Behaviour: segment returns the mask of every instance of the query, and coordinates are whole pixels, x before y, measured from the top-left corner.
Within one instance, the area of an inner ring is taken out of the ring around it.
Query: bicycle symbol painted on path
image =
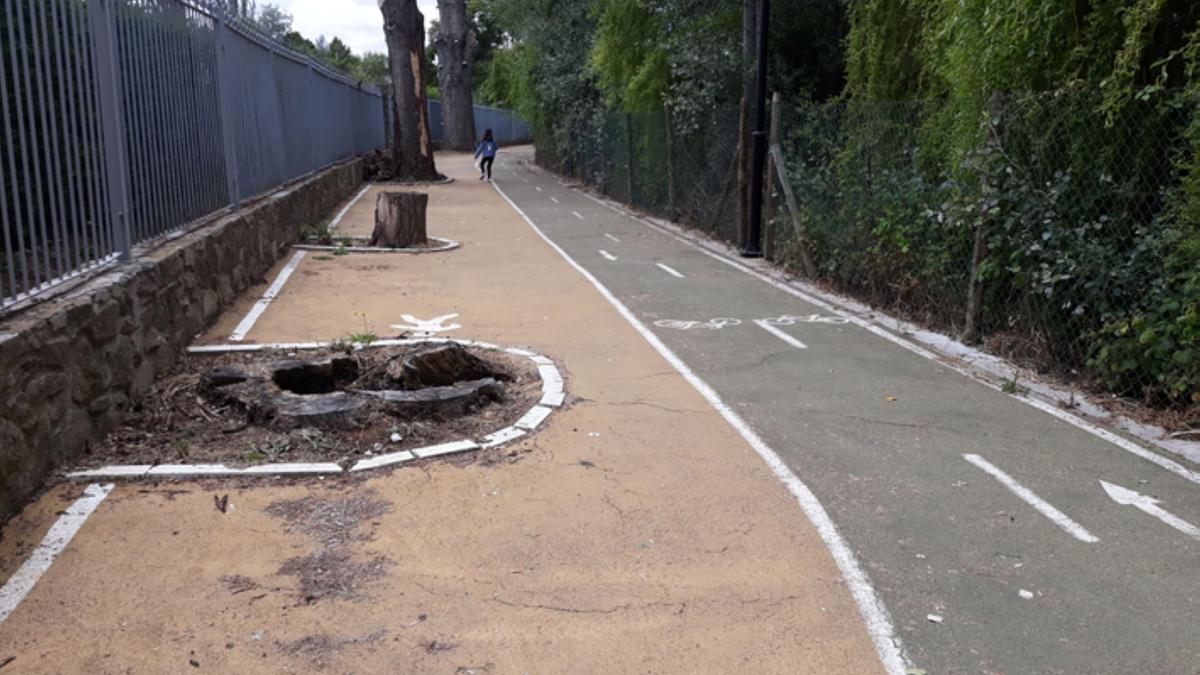
[[[816,314],[802,316],[782,315],[778,317],[764,319],[761,321],[769,325],[780,326],[790,326],[800,323],[846,324],[850,321],[847,317],[827,316]]]
[[[717,317],[706,321],[678,320],[665,319],[655,321],[655,326],[662,328],[668,328],[685,331],[696,329],[713,330],[720,330],[728,326],[734,326],[739,325],[743,322],[737,318]]]

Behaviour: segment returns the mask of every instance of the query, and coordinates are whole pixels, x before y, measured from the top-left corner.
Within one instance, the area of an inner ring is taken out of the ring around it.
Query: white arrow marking
[[[1158,519],[1177,530],[1195,539],[1200,539],[1200,529],[1166,511],[1158,506],[1160,501],[1132,490],[1106,482],[1101,479],[1100,483],[1110,498],[1119,505],[1133,506]]]
[[[776,327],[770,324],[765,320],[755,320],[754,323],[786,343],[798,349],[806,350],[809,347],[804,343]]]
[[[450,331],[461,328],[461,324],[455,323],[447,325],[443,325],[446,321],[460,316],[456,313],[452,313],[428,320],[422,320],[408,314],[403,314],[401,318],[410,325],[394,324],[390,327],[400,330],[411,331],[418,333],[431,334]]]
[[[686,278],[683,274],[672,268],[664,264],[660,263],[655,263],[659,268],[677,278]]]
[[[617,261],[618,258],[605,250],[599,250],[599,254],[606,259],[610,261]]]
[[[1049,519],[1073,537],[1087,543],[1096,543],[1100,540],[1075,521],[1028,489],[1016,482],[1013,478],[978,455],[974,454],[963,454],[964,459],[978,467],[996,479],[1019,498],[1027,503]]]

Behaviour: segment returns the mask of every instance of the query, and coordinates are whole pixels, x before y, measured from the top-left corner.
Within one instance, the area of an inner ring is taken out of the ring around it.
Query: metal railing
[[[379,92],[355,82],[317,62],[280,45],[201,0],[1,0],[0,15],[0,247],[0,312],[33,298],[82,273],[129,255],[133,246],[177,230],[203,216],[352,156],[384,145],[384,109]]]

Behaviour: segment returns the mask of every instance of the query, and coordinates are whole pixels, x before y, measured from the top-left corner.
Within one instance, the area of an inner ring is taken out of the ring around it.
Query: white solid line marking
[[[616,261],[619,259],[607,251],[603,249],[599,249],[599,254],[606,259],[610,261]]]
[[[611,234],[607,233],[606,233],[602,236],[604,236],[614,242],[619,243],[620,243],[620,239]]]
[[[963,458],[993,477],[1017,496],[1061,528],[1073,537],[1086,543],[1096,543],[1100,540],[1075,521],[1025,487],[1016,482],[1012,477],[976,454],[964,454]]]
[[[683,274],[672,268],[662,263],[656,263],[657,267],[663,270],[669,274],[678,278],[686,278]]]
[[[764,320],[756,320],[752,322],[786,343],[798,349],[804,350],[808,349],[807,345],[799,340],[788,334],[777,327],[769,324]]]
[[[273,299],[277,296],[300,262],[306,256],[306,251],[302,250],[296,252],[292,258],[281,271],[278,276],[261,298],[252,307],[243,319],[237,326],[229,339],[236,342],[244,340],[246,336],[269,305]]]
[[[713,251],[679,233],[628,213],[582,190],[580,194],[613,211],[689,246],[715,260],[747,274],[798,299],[847,319],[851,323],[906,350],[949,369],[995,391],[1003,391],[1000,386],[976,377],[969,369],[954,364],[923,347],[825,301]],[[1200,485],[1200,472],[1194,471],[1168,458],[1159,455],[1142,446],[1085,419],[1063,410],[1048,402],[1021,394],[1012,394],[1013,398],[1070,424],[1088,433],[1111,443],[1188,481]]]
[[[550,200],[553,202],[557,204],[558,203],[560,203],[558,199],[552,196],[551,195]]]
[[[338,212],[328,228],[331,231],[336,229],[344,217],[348,212],[367,192],[370,188],[372,186],[368,184],[342,209]]]
[[[12,575],[0,590],[0,623],[3,623],[32,589],[98,506],[115,486],[111,484],[89,484],[83,495],[64,512],[46,534],[42,541],[20,568]]]
[[[1156,518],[1173,528],[1194,539],[1200,539],[1200,529],[1188,522],[1170,513],[1158,506],[1159,500],[1101,480],[1101,485],[1112,500],[1121,505],[1131,505]]]
[[[504,192],[499,186],[493,185],[496,190],[539,236],[571,266],[593,285],[630,325],[708,401],[757,453],[793,495],[809,520],[817,530],[838,566],[856,602],[886,672],[892,675],[905,675],[906,660],[889,614],[877,596],[870,582],[826,511],[812,492],[734,410],[724,403],[712,388],[697,375],[596,278],[547,236]]]
[[[585,219],[584,218],[579,212],[573,210],[572,214],[577,218],[581,220]]]

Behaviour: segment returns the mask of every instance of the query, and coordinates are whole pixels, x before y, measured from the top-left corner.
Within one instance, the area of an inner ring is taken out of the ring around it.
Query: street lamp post
[[[767,148],[766,112],[767,66],[770,0],[759,0],[758,27],[757,83],[755,93],[755,122],[752,134],[752,152],[750,208],[747,233],[740,256],[755,258],[763,256],[762,240],[763,180]]]

